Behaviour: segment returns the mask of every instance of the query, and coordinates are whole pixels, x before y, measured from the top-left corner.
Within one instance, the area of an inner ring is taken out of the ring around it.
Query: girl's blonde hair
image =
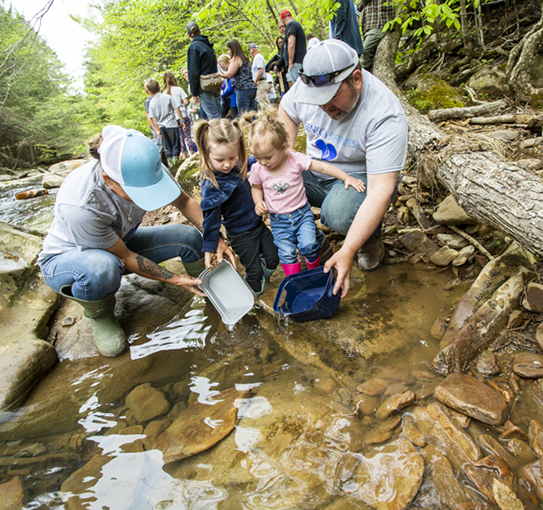
[[[262,143],[271,144],[275,149],[279,150],[283,149],[286,144],[288,147],[289,135],[286,126],[279,118],[276,109],[272,108],[268,108],[259,112],[248,112],[242,115],[241,120],[241,125],[245,128],[247,136],[247,143],[250,148],[259,147]]]
[[[213,169],[209,156],[211,145],[225,145],[229,146],[236,145],[238,149],[238,165],[240,169],[240,176],[244,181],[247,176],[247,153],[243,133],[240,127],[236,121],[232,122],[226,119],[214,119],[210,121],[202,120],[196,123],[194,127],[194,137],[200,156],[200,179],[204,179],[209,180],[215,187],[219,187],[213,173]]]
[[[225,62],[229,64],[230,62],[230,57],[226,54],[221,54],[217,59],[218,62]]]

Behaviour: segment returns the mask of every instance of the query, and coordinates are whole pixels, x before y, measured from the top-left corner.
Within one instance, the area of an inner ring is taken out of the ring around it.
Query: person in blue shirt
[[[203,228],[203,248],[205,264],[209,268],[221,237],[220,227],[224,224],[230,245],[239,256],[241,262],[245,268],[247,282],[256,295],[262,294],[265,280],[269,278],[279,263],[278,251],[271,232],[265,224],[262,218],[256,214],[250,186],[247,180],[248,164],[255,163],[254,157],[247,161],[247,154],[243,132],[237,123],[224,119],[214,119],[210,121],[201,121],[195,126],[194,135],[200,156],[200,175],[202,191],[202,199],[200,205],[204,215]]]

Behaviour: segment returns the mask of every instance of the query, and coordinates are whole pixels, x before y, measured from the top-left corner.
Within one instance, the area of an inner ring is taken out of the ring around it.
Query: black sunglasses
[[[329,85],[338,75],[347,70],[351,67],[355,68],[355,64],[351,64],[345,68],[329,73],[309,76],[304,73],[302,68],[299,73],[300,78],[304,84],[308,85],[311,81],[315,87],[319,87]]]

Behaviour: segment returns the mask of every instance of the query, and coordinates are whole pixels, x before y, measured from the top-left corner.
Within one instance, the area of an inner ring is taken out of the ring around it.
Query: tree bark
[[[470,216],[482,223],[492,226],[510,236],[520,244],[538,256],[543,256],[543,182],[539,176],[524,170],[513,163],[505,161],[499,150],[499,143],[483,136],[470,136],[446,137],[436,126],[409,104],[394,81],[394,64],[399,38],[399,31],[384,35],[376,53],[374,72],[399,98],[406,113],[409,125],[408,145],[409,157],[408,168],[416,167],[420,181],[427,177],[431,183],[437,183],[447,189]]]
[[[503,100],[493,102],[471,107],[457,107],[445,109],[434,110],[428,111],[428,118],[433,122],[451,119],[457,119],[468,118],[495,112],[501,108],[503,108],[508,104]]]
[[[526,101],[530,99],[530,96],[541,91],[530,84],[530,72],[536,56],[539,51],[543,37],[543,1],[542,3],[542,16],[538,23],[529,31],[511,52],[506,69],[506,75],[518,98]]]

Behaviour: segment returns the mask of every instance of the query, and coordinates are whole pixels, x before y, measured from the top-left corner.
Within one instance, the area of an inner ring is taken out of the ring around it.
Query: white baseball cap
[[[102,168],[109,177],[119,183],[125,192],[136,205],[147,211],[155,210],[167,205],[180,196],[181,192],[180,186],[171,176],[167,168],[162,165],[158,149],[154,142],[137,130],[129,129],[114,125],[108,125],[101,130],[103,139],[98,150]]]
[[[332,99],[341,85],[342,81],[352,74],[359,62],[358,53],[350,46],[342,41],[334,39],[327,39],[316,44],[304,57],[300,78],[302,82],[298,90],[297,101],[317,105],[324,105]]]

